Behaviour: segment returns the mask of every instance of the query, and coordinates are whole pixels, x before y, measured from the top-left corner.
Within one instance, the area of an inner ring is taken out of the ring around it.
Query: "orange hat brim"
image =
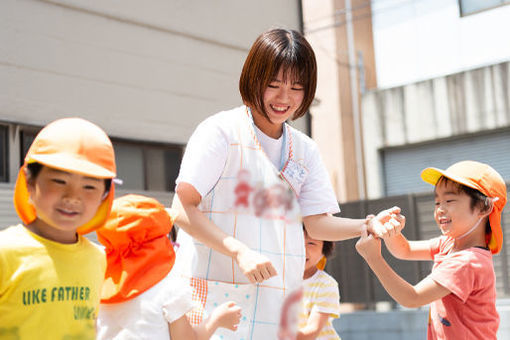
[[[477,183],[468,180],[462,177],[452,174],[447,171],[432,167],[424,169],[421,173],[421,178],[426,182],[435,186],[439,180],[442,176],[446,177],[456,182],[466,186],[477,190],[483,193],[483,189]]]
[[[42,164],[59,170],[66,171],[96,178],[115,178],[116,174],[105,167],[94,163],[86,159],[84,159],[65,153],[56,153],[54,154],[40,154],[30,155],[29,163],[33,162],[37,162]]]

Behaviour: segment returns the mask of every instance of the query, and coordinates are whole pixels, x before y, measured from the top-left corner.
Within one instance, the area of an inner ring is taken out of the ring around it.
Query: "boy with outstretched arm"
[[[418,307],[431,303],[428,330],[428,339],[495,339],[499,324],[499,317],[495,305],[496,298],[495,277],[492,255],[499,252],[503,243],[503,237],[501,225],[501,215],[507,199],[507,193],[505,183],[501,176],[489,165],[473,161],[463,161],[454,164],[445,170],[426,168],[420,175],[425,182],[435,185],[435,201],[434,218],[443,235],[427,241],[409,241],[400,233],[384,239],[387,248],[397,258],[409,260],[433,260],[434,264],[430,275],[414,286],[408,283],[392,270],[381,255],[380,241],[364,231],[355,248],[364,258],[389,294],[400,304],[407,307]]]

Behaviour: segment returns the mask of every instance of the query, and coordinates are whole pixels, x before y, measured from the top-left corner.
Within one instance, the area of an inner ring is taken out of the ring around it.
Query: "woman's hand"
[[[278,274],[277,273],[276,270],[270,261],[267,257],[246,247],[242,247],[237,253],[235,259],[240,268],[245,276],[249,279],[251,283],[260,283]]]

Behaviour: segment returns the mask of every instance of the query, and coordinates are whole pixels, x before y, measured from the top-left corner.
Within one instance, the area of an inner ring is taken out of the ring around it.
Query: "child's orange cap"
[[[503,243],[503,236],[501,224],[501,217],[502,211],[507,201],[507,191],[505,183],[500,174],[487,164],[469,160],[459,162],[454,164],[445,170],[434,168],[427,168],[422,171],[421,176],[424,181],[435,186],[442,176],[446,177],[456,182],[479,191],[488,197],[493,199],[493,209],[489,217],[489,221],[491,229],[491,234],[488,245],[492,253],[499,253]]]
[[[24,163],[19,171],[14,192],[14,206],[23,223],[29,224],[35,220],[36,216],[35,208],[29,202],[25,171],[27,164],[36,162],[49,167],[96,178],[113,179],[116,175],[116,171],[114,151],[111,141],[103,130],[93,123],[80,118],[65,118],[54,121],[43,128],[35,138],[25,158]],[[94,230],[103,225],[110,211],[114,196],[114,184],[112,180],[110,189],[97,211],[95,216],[88,222],[77,229],[77,233],[84,234]]]
[[[134,298],[159,282],[169,273],[175,261],[175,253],[168,237],[177,214],[174,209],[167,209],[155,199],[139,195],[130,194],[120,197],[114,201],[111,213],[104,227],[97,230],[98,240],[106,247],[107,265],[101,303],[118,303]]]

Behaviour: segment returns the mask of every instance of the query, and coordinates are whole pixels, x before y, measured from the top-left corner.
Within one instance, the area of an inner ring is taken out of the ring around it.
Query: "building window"
[[[8,126],[0,125],[0,181],[3,182],[7,182],[8,180]]]
[[[20,149],[21,154],[20,155],[20,167],[23,165],[25,157],[30,147],[36,136],[40,130],[41,129],[31,128],[23,128],[20,132],[20,140],[21,144]]]
[[[506,182],[510,182],[510,157],[507,156],[510,149],[510,128],[503,128],[450,137],[425,142],[381,149],[385,190],[387,196],[401,195],[410,193],[429,192],[434,189],[431,185],[421,180],[420,174],[422,170],[428,167],[435,167],[444,169],[457,162],[468,159],[489,164],[500,174]]]
[[[459,0],[459,4],[460,16],[464,16],[475,13],[493,8],[502,5],[509,4],[510,0]]]
[[[117,177],[123,181],[122,188],[136,190],[159,191],[174,191],[175,181],[177,177],[180,166],[182,155],[182,147],[175,145],[155,144],[113,140],[116,158],[117,168]]]
[[[116,158],[117,176],[123,183],[120,188],[131,190],[154,191],[174,191],[175,183],[180,167],[183,151],[183,147],[178,145],[139,142],[133,141],[119,140],[112,138]],[[40,129],[32,129],[27,127],[22,129],[20,133],[20,137],[21,145],[20,150],[21,154],[20,161],[22,166],[26,154],[35,137]],[[0,131],[0,138],[5,142],[0,142],[0,147],[5,148],[7,144],[7,127],[4,131]],[[0,175],[0,180],[6,181],[3,176],[7,176],[6,167]],[[7,157],[5,151],[0,157]]]

